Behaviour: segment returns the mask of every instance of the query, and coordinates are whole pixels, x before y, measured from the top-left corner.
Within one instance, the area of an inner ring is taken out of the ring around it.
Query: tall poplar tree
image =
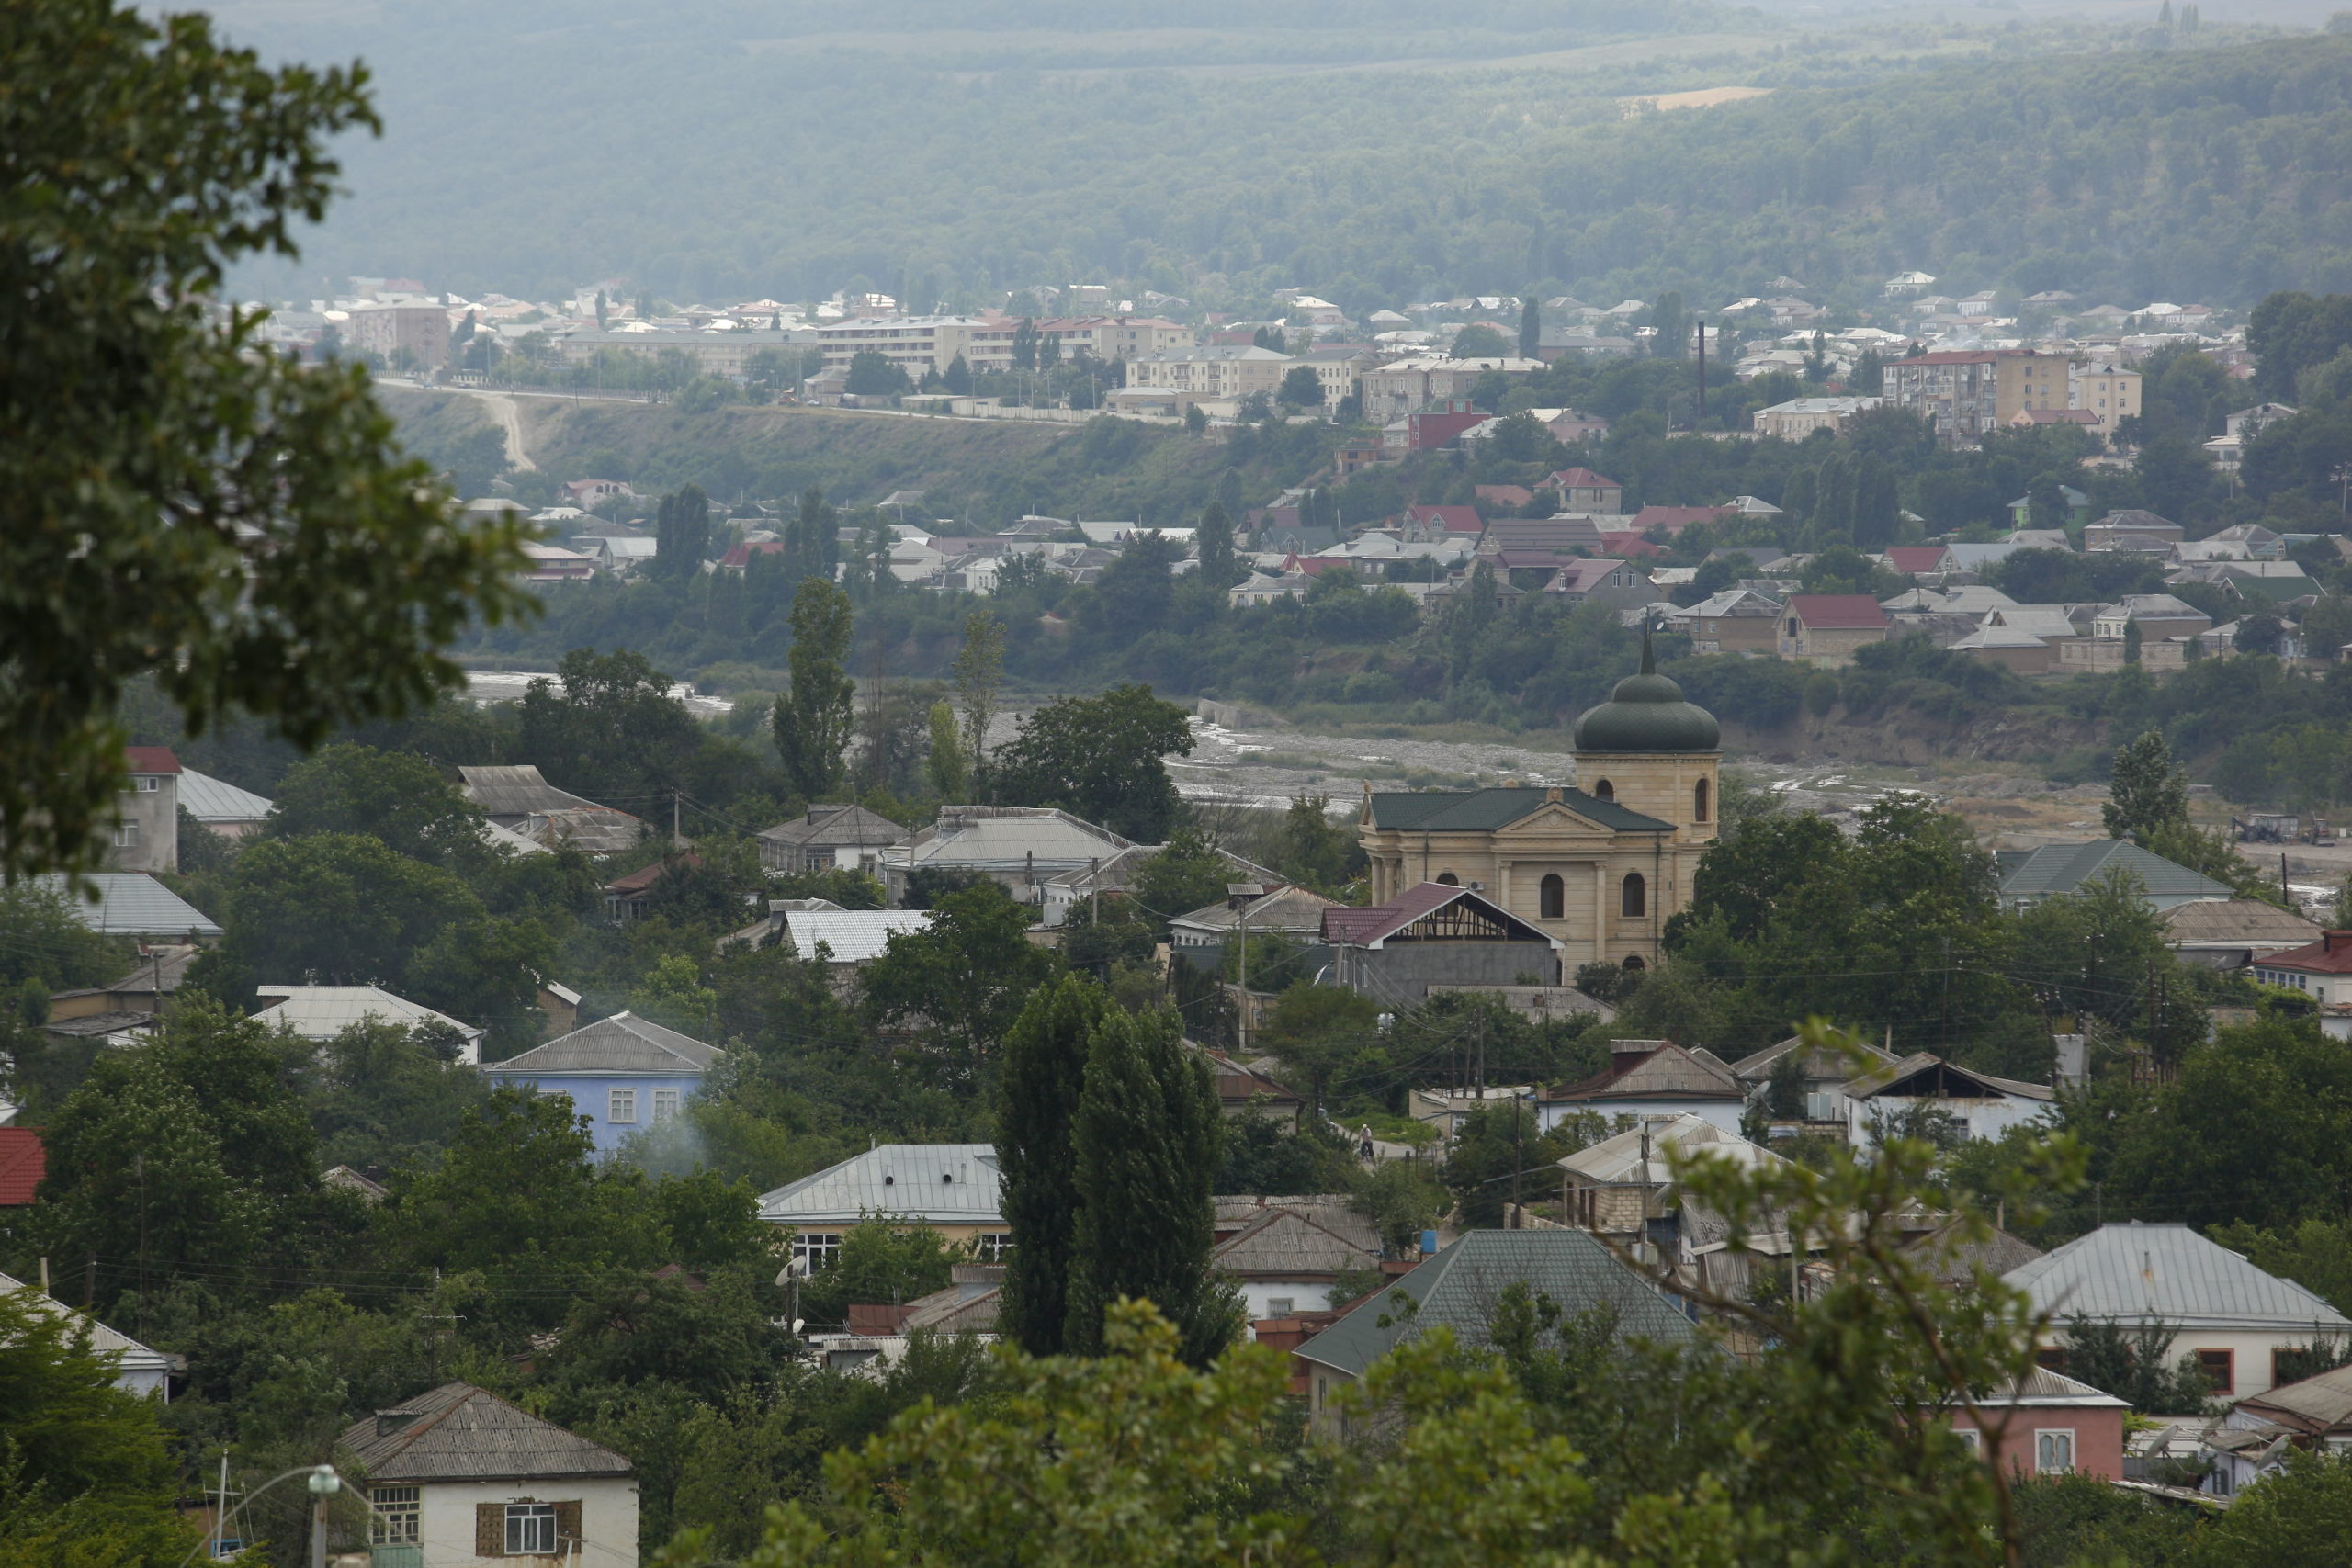
[[[1534,295],[1531,294],[1522,300],[1518,337],[1519,355],[1523,358],[1537,358],[1541,339],[1541,304]]]
[[[997,1147],[1004,1213],[1014,1241],[1000,1298],[999,1328],[1011,1341],[1031,1355],[1059,1354],[1067,1344],[1066,1305],[1081,1204],[1073,1136],[1093,1032],[1113,1006],[1106,993],[1090,978],[1073,973],[1035,993],[1003,1043]]]
[[[772,719],[776,747],[794,792],[804,799],[816,801],[838,787],[843,775],[845,753],[854,717],[854,686],[845,669],[853,628],[853,611],[846,592],[828,580],[811,577],[803,581],[795,595],[790,618],[789,688],[776,701]]]
[[[1071,1143],[1080,1202],[1065,1301],[1065,1348],[1076,1354],[1102,1353],[1106,1309],[1122,1298],[1150,1300],[1178,1329],[1183,1359],[1201,1367],[1215,1359],[1239,1333],[1245,1318],[1236,1289],[1210,1272],[1216,1212],[1211,1190],[1222,1153],[1222,1114],[1207,1064],[1184,1047],[1177,1015],[1167,1010],[1138,1016],[1110,1007],[1093,1027]]]
[[[1005,642],[1003,626],[991,612],[977,610],[966,617],[964,644],[952,665],[956,704],[961,716],[964,761],[976,793],[984,785],[992,765],[986,738],[996,711],[998,692],[1001,684]]]
[[[699,486],[692,483],[662,497],[657,507],[657,570],[662,576],[684,577],[696,572],[707,553],[711,534],[708,498]]]
[[[1219,590],[1230,587],[1241,578],[1237,567],[1231,519],[1222,506],[1212,502],[1200,519],[1196,535],[1199,551],[1199,570],[1204,581]]]

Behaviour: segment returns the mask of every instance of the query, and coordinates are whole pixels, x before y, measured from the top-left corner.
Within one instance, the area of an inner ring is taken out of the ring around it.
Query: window
[[[1545,919],[1560,919],[1565,918],[1565,886],[1562,878],[1556,874],[1544,875],[1539,885],[1539,918]]]
[[[1595,799],[1606,802],[1614,802],[1613,784],[1606,778],[1597,782],[1591,792]]]
[[[633,1089],[614,1089],[608,1091],[607,1122],[614,1123],[634,1123],[637,1120],[637,1091]]]
[[[1295,1311],[1295,1298],[1270,1298],[1267,1304],[1267,1316],[1272,1317],[1287,1317],[1293,1315]]]
[[[125,821],[117,825],[114,830],[113,841],[116,848],[137,848],[141,842],[140,824],[136,821]]]
[[[792,1246],[795,1258],[802,1261],[811,1273],[831,1264],[840,1250],[842,1236],[838,1233],[803,1233],[796,1234]]]
[[[981,1233],[974,1237],[973,1247],[976,1258],[985,1262],[1001,1262],[1013,1248],[1013,1235],[1010,1233]]]
[[[681,1110],[682,1091],[675,1089],[656,1089],[651,1091],[651,1107],[652,1120],[657,1123],[677,1116]]]
[[[136,778],[135,786],[139,793],[156,793],[160,791],[162,780],[158,775],[142,775]]]
[[[1646,886],[1645,877],[1639,872],[1627,874],[1621,885],[1621,916],[1624,918],[1639,918],[1646,915]]]
[[[1629,972],[1641,972],[1646,968],[1645,960],[1638,954],[1631,954],[1623,961],[1622,968]]]
[[[1435,880],[1440,885],[1450,886],[1459,886],[1459,880],[1455,873],[1449,871],[1441,874]]]
[[[373,1510],[370,1525],[370,1542],[387,1546],[419,1543],[420,1488],[413,1486],[378,1486],[370,1489],[368,1495]]]
[[[1955,1427],[1952,1434],[1961,1443],[1973,1453],[1982,1450],[1982,1432],[1973,1427]]]
[[[2074,1469],[2074,1431],[2069,1430],[2037,1430],[2035,1434],[2035,1470],[2037,1473],[2066,1473]]]
[[[557,1526],[555,1506],[550,1504],[519,1503],[506,1505],[504,1518],[504,1550],[506,1555],[553,1554],[557,1550]]]
[[[1694,784],[1693,798],[1693,822],[1703,823],[1709,821],[1710,801],[1710,782],[1702,777]]]
[[[2209,1381],[2214,1393],[2226,1395],[2234,1392],[2234,1352],[2227,1349],[2199,1349],[2195,1353],[2199,1366]]]

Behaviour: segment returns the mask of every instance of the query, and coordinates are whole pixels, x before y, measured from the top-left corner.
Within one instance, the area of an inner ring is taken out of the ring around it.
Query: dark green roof
[[[1543,807],[1551,793],[1544,788],[1515,787],[1458,792],[1374,793],[1372,796],[1373,824],[1377,829],[1432,832],[1492,832],[1518,822]],[[1614,831],[1673,831],[1673,825],[1572,788],[1559,790],[1560,803],[1573,812]]]
[[[1713,714],[1685,700],[1678,682],[1656,671],[1649,631],[1645,626],[1639,671],[1617,683],[1609,701],[1588,710],[1576,723],[1573,741],[1578,752],[1669,753],[1714,751],[1720,748],[1720,729]]]
[[[1506,1286],[1521,1281],[1572,1315],[1603,1304],[1615,1309],[1619,1335],[1664,1342],[1685,1342],[1694,1335],[1690,1321],[1664,1292],[1618,1260],[1592,1235],[1577,1229],[1535,1231],[1471,1231],[1342,1318],[1295,1352],[1306,1359],[1359,1376],[1394,1346],[1442,1324],[1451,1328],[1463,1346],[1485,1346],[1495,1303]],[[1401,1292],[1418,1305],[1409,1313],[1393,1299]]]
[[[2126,840],[2096,840],[2081,842],[2047,844],[2025,852],[2003,852],[1997,857],[2003,898],[2015,901],[2080,893],[2086,883],[2113,870],[2128,870],[2139,882],[2147,898],[2162,907],[2187,900],[2227,898],[2234,891],[2226,885]]]

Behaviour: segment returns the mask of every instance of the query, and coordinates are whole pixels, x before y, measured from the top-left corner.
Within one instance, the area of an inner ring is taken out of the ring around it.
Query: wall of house
[[[1534,984],[1561,984],[1559,960],[1548,943],[1530,942],[1406,942],[1378,950],[1351,947],[1338,950],[1337,980],[1362,994],[1382,1002],[1408,1003],[1422,1000],[1431,983],[1456,985],[1506,985],[1521,983],[1520,976],[1535,976]]]
[[[115,797],[118,826],[103,863],[106,870],[121,872],[172,873],[177,870],[177,777],[170,773],[135,774],[131,787]]]
[[[2176,1366],[2182,1358],[2201,1350],[2229,1351],[2233,1354],[2233,1380],[2232,1388],[2215,1396],[2229,1401],[2264,1393],[2273,1388],[2273,1351],[2303,1347],[2326,1335],[2325,1328],[2306,1324],[2274,1329],[2180,1327],[2177,1332],[2167,1356]],[[2066,1338],[2062,1325],[2045,1343],[2063,1347]]]
[[[541,1095],[561,1094],[570,1097],[578,1113],[587,1118],[597,1154],[616,1153],[628,1138],[655,1125],[654,1093],[657,1089],[679,1091],[681,1107],[700,1089],[700,1075],[565,1074],[561,1075],[501,1074],[493,1067],[487,1071],[493,1084],[529,1087]],[[633,1121],[615,1122],[612,1118],[612,1094],[616,1090],[634,1092]]]
[[[1329,1310],[1329,1295],[1333,1284],[1328,1277],[1317,1277],[1312,1280],[1251,1278],[1237,1281],[1247,1309],[1247,1318],[1253,1323],[1261,1319],[1293,1316],[1297,1314]],[[1287,1308],[1278,1308],[1274,1303],[1282,1300],[1291,1303]]]
[[[1880,1095],[1864,1100],[1845,1099],[1843,1105],[1849,1140],[1858,1147],[1870,1144],[1874,1122],[1897,1115],[1917,1104],[1935,1104],[1963,1123],[1971,1138],[1996,1141],[2011,1128],[2047,1120],[2054,1108],[2048,1102],[2014,1099],[1973,1100]]]
[[[2036,1434],[2045,1431],[2070,1431],[2074,1439],[2074,1472],[2112,1482],[2121,1480],[2126,1409],[2108,1406],[2076,1407],[1993,1406],[1985,1409],[1986,1420],[1981,1427],[1962,1412],[1954,1412],[1951,1422],[1956,1430],[1982,1429],[1984,1441],[1994,1454],[2008,1457],[2017,1470],[2034,1474],[2038,1448]]]
[[[453,1482],[425,1484],[420,1490],[421,1568],[515,1568],[516,1562],[545,1563],[551,1560],[477,1556],[476,1507],[483,1504],[580,1502],[582,1547],[575,1561],[600,1568],[634,1568],[639,1561],[639,1487],[633,1479],[601,1477],[566,1480]]]

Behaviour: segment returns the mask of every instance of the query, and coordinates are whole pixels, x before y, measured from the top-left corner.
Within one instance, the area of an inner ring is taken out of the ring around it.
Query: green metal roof
[[[1516,823],[1540,809],[1550,796],[1544,788],[1516,787],[1458,792],[1374,793],[1371,797],[1375,829],[1433,832],[1491,832]],[[1576,814],[1613,830],[1670,832],[1674,825],[1570,788],[1560,789],[1560,803]]]
[[[2233,888],[2168,860],[2127,840],[2098,840],[2084,842],[2044,845],[2027,853],[2005,852],[1999,856],[2001,876],[2000,896],[2007,900],[2031,899],[2078,893],[2086,883],[2115,868],[2127,869],[2139,880],[2150,900],[2177,902],[2188,899],[2231,897]]]
[[[1375,1359],[1407,1339],[1442,1324],[1465,1346],[1485,1346],[1494,1306],[1505,1287],[1521,1281],[1572,1315],[1604,1304],[1616,1310],[1620,1336],[1678,1343],[1692,1338],[1693,1325],[1666,1294],[1618,1260],[1593,1235],[1581,1230],[1475,1231],[1464,1234],[1421,1266],[1383,1289],[1380,1300],[1364,1303],[1299,1348],[1296,1355],[1360,1377]],[[1418,1305],[1408,1310],[1394,1299],[1401,1292]]]

